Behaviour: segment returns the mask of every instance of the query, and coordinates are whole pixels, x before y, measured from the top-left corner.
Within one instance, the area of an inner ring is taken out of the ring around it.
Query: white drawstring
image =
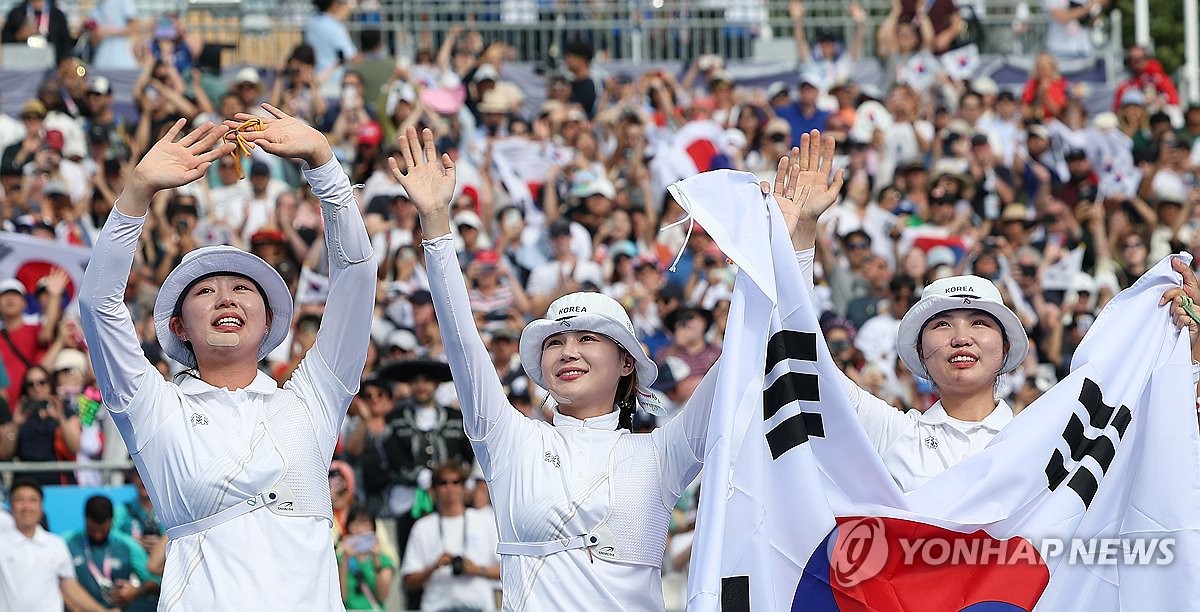
[[[693,216],[689,211],[684,217],[660,228],[659,233],[661,233],[676,226],[690,221],[684,240],[681,245],[674,260],[668,270],[673,273],[676,272],[676,264],[680,261],[690,239],[695,223]]]

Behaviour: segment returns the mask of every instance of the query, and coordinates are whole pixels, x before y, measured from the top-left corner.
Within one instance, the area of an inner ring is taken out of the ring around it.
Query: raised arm
[[[426,262],[434,307],[464,418],[464,426],[469,438],[476,440],[483,439],[498,421],[517,414],[507,400],[494,366],[477,330],[471,313],[466,284],[457,260],[450,230],[449,209],[455,186],[455,166],[448,155],[437,156],[432,130],[423,130],[423,146],[415,129],[410,127],[400,139],[399,145],[406,166],[403,173],[394,157],[388,160],[391,170],[409,195],[418,211],[425,240]]]
[[[141,349],[130,314],[124,303],[124,292],[150,202],[158,191],[185,185],[201,177],[215,159],[232,151],[232,144],[219,144],[229,128],[205,124],[177,141],[187,119],[180,119],[152,148],[132,172],[115,206],[99,236],[80,288],[79,297],[81,324],[88,346],[93,369],[105,403],[110,410],[119,411],[128,405],[150,366]]]
[[[793,28],[793,36],[796,49],[797,62],[802,64],[810,60],[811,54],[811,50],[805,35],[804,26],[804,19],[805,7],[802,0],[789,0],[788,9],[789,14]]]
[[[313,348],[347,391],[356,392],[364,367],[374,304],[376,268],[369,239],[348,178],[336,160],[326,138],[316,129],[269,104],[262,104],[271,117],[263,119],[264,130],[242,134],[245,138],[272,155],[302,160],[305,177],[321,204],[325,241],[330,273],[330,295],[337,297],[328,301]],[[240,113],[226,125],[231,128],[253,117]]]

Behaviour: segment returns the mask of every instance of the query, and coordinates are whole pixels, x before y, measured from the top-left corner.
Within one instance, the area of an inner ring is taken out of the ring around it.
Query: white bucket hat
[[[584,330],[599,333],[614,341],[635,359],[639,385],[636,391],[638,402],[644,409],[656,414],[662,414],[661,405],[649,388],[657,379],[659,369],[636,338],[632,323],[625,309],[613,298],[594,292],[577,292],[562,297],[551,303],[544,318],[529,323],[521,335],[519,349],[522,364],[529,379],[541,387],[546,388],[541,369],[541,359],[545,338],[559,333]]]
[[[160,345],[168,356],[189,368],[196,367],[195,354],[170,330],[169,323],[184,293],[191,284],[202,277],[223,274],[239,275],[249,278],[258,285],[272,314],[269,328],[259,348],[258,359],[263,359],[284,340],[291,326],[293,303],[291,294],[285,282],[276,270],[258,256],[231,246],[218,245],[200,248],[189,252],[165,280],[155,302],[154,313],[155,328]]]
[[[897,353],[905,365],[914,375],[929,379],[929,374],[918,353],[917,342],[922,328],[933,317],[948,310],[963,309],[979,310],[987,313],[999,321],[1009,345],[1007,356],[999,373],[1006,373],[1018,367],[1024,359],[1028,351],[1028,340],[1024,329],[1015,313],[1004,304],[1000,292],[992,282],[979,276],[966,275],[948,277],[933,282],[924,288],[921,299],[909,309],[900,323],[897,335]]]

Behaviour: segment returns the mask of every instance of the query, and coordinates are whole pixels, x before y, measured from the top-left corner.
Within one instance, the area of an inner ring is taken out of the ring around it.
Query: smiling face
[[[601,334],[587,331],[557,333],[547,338],[543,343],[541,366],[543,378],[548,388],[560,401],[559,411],[565,414],[590,416],[607,413],[613,405],[620,378],[634,372],[634,360],[612,340]]]
[[[11,514],[17,528],[23,531],[30,531],[35,529],[42,519],[42,496],[36,489],[26,486],[22,486],[11,492]]]
[[[252,363],[257,361],[258,350],[269,328],[270,316],[263,297],[256,285],[245,277],[237,275],[220,275],[204,278],[196,282],[185,292],[179,314],[171,319],[170,328],[184,343],[188,341],[200,367],[215,360],[246,359]]]
[[[919,352],[931,378],[940,389],[958,394],[969,393],[992,387],[1004,362],[1007,350],[1002,328],[997,320],[984,311],[969,309],[955,309],[939,313],[924,324],[918,342]]]

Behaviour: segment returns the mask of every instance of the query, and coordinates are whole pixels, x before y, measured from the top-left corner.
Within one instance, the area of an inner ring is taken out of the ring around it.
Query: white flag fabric
[[[73,302],[75,293],[91,255],[90,248],[39,238],[24,234],[12,232],[0,232],[0,279],[16,279],[24,283],[28,295],[33,295],[36,291],[38,281],[49,273],[53,267],[62,268],[70,277],[70,283],[67,288],[66,297],[67,302]]]
[[[985,448],[905,494],[895,484],[860,423],[826,347],[779,210],[772,200],[762,197],[753,175],[722,170],[690,178],[671,186],[674,195],[739,267],[722,359],[710,374],[717,377],[689,580],[689,610],[925,611],[1197,610],[1200,602],[1200,451],[1188,346],[1158,301],[1163,291],[1180,281],[1165,259],[1107,305],[1074,355],[1073,373],[1013,419]]]

